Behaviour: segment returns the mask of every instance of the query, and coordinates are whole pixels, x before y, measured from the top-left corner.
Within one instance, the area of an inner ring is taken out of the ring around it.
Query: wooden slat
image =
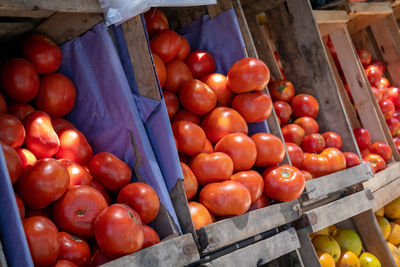
[[[374,192],[373,193],[375,200],[377,204],[376,208],[373,210],[375,211],[383,207],[391,202],[400,196],[400,192],[396,189],[400,188],[400,174],[399,177],[393,181],[387,184],[383,187]]]
[[[0,7],[0,17],[16,17],[43,18],[47,18],[51,16],[54,12],[53,11],[43,10],[29,10],[9,9],[1,9]]]
[[[3,43],[8,42],[16,38],[20,37],[20,36],[29,32],[34,29],[35,25],[35,24],[31,23],[19,22],[0,22],[0,43]]]
[[[350,11],[349,16],[350,20],[348,24],[348,29],[350,33],[354,33],[370,25],[376,21],[383,18],[388,15],[392,14],[392,8],[390,3],[384,2],[378,2],[374,3],[350,3],[349,6]]]
[[[321,267],[321,265],[318,258],[315,250],[309,236],[310,233],[308,229],[304,228],[297,230],[297,234],[299,239],[300,244],[300,248],[299,250],[301,258],[305,266],[310,267]]]
[[[400,162],[392,162],[386,169],[381,171],[381,172],[376,173],[374,177],[368,181],[364,183],[364,187],[369,189],[373,192],[374,192],[380,188],[381,188],[387,184],[388,184],[399,177],[400,177]]]
[[[378,49],[377,49],[375,41],[368,27],[357,32],[352,34],[351,37],[353,41],[355,48],[360,49],[364,49],[368,50],[371,54],[372,59],[381,59],[381,56]]]
[[[264,11],[275,8],[283,4],[285,0],[274,0],[270,1],[260,0],[245,0],[243,1],[242,2],[242,6],[246,13],[253,14],[257,14]]]
[[[22,11],[25,10],[48,10],[62,12],[67,12],[90,13],[102,13],[102,10],[98,1],[96,0],[70,0],[66,1],[62,0],[49,0],[45,1],[41,0],[31,0],[27,1],[21,0],[0,0],[0,10],[7,10],[11,9],[13,10],[17,9]]]
[[[314,10],[313,13],[315,20],[318,25],[320,32],[321,36],[324,36],[329,34],[335,31],[340,28],[345,26],[349,19],[347,14],[345,11],[329,10]]]

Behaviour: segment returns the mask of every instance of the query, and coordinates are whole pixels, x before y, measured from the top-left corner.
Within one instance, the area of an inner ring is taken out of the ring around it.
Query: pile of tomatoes
[[[62,53],[59,47],[48,37],[41,35],[32,35],[26,39],[22,47],[22,57],[9,59],[1,67],[0,73],[1,91],[4,95],[0,94],[0,141],[9,175],[14,188],[19,211],[33,261],[36,266],[96,266],[159,242],[159,237],[153,229],[146,225],[157,216],[160,203],[156,192],[145,183],[131,183],[132,174],[129,166],[111,153],[101,152],[94,155],[91,147],[84,135],[70,122],[62,118],[74,108],[76,94],[76,89],[72,81],[64,75],[56,72],[62,62]],[[116,199],[117,204],[112,204],[112,199]]]

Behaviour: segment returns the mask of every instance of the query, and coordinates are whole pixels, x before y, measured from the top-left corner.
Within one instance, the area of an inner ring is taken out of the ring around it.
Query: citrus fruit
[[[329,227],[327,227],[325,228],[320,230],[314,233],[312,233],[309,235],[311,239],[315,236],[318,235],[330,235]]]
[[[340,258],[336,266],[339,267],[360,267],[360,261],[359,259],[354,253],[350,251],[346,251]]]
[[[374,212],[376,213],[373,213],[377,216],[384,216],[384,207],[382,207],[382,208]]]
[[[391,252],[391,253],[395,259],[400,260],[400,252],[398,248],[396,246],[389,242],[387,242],[389,248]]]
[[[333,238],[337,241],[339,245],[342,250],[342,252],[351,251],[358,256],[360,255],[362,248],[362,243],[360,238],[356,232],[354,230],[350,229],[336,229],[332,235]]]
[[[361,254],[360,259],[360,267],[381,267],[381,263],[380,263],[379,259],[372,254],[370,253],[365,252]]]
[[[321,267],[335,267],[335,262],[332,256],[329,254],[325,252],[321,251],[317,251],[317,255],[320,263],[321,265]]]
[[[325,252],[331,255],[335,261],[336,262],[339,260],[341,253],[340,247],[337,241],[333,238],[327,235],[317,235],[312,239],[312,243],[315,249],[315,250]]]
[[[384,238],[386,239],[388,238],[391,231],[391,226],[388,220],[384,217],[380,216],[376,216],[376,218],[383,234]]]
[[[396,246],[400,244],[400,225],[394,223],[390,223],[391,227],[391,231],[387,240],[388,241],[394,245],[396,245]]]
[[[400,197],[399,197],[384,207],[384,213],[385,217],[389,218],[390,219],[396,219],[400,218]]]

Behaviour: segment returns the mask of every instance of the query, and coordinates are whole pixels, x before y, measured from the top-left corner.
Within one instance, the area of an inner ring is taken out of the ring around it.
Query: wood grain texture
[[[392,13],[392,8],[390,3],[384,2],[372,2],[370,3],[350,3],[348,7],[349,7],[349,16],[350,20],[348,24],[348,29],[351,34],[365,28],[375,22],[383,18]]]
[[[299,239],[300,245],[299,251],[300,255],[301,258],[305,266],[310,267],[321,267],[320,263],[313,245],[309,236],[310,232],[305,228],[303,228],[296,231]]]
[[[314,10],[313,13],[315,20],[318,25],[321,36],[325,36],[329,34],[346,25],[349,19],[347,14],[346,11],[332,10]]]
[[[375,174],[373,178],[364,183],[364,187],[369,189],[373,192],[374,192],[386,185],[390,183],[399,177],[400,177],[400,162],[394,162],[390,164],[389,164],[386,169],[382,170],[382,171]]]
[[[400,192],[397,192],[399,191],[394,189],[400,188],[400,174],[399,177],[384,186],[373,193],[375,200],[377,204],[374,210],[375,211],[383,207],[391,202],[400,196]]]
[[[102,13],[102,10],[98,1],[96,0],[70,0],[66,1],[62,0],[32,0],[28,1],[20,0],[0,0],[0,10],[9,10],[7,9],[16,10],[44,10],[48,10],[62,12],[67,12],[90,13]]]
[[[47,18],[51,16],[54,12],[55,11],[41,10],[30,10],[10,9],[12,8],[6,9],[1,9],[0,7],[0,17],[17,17],[36,18]]]

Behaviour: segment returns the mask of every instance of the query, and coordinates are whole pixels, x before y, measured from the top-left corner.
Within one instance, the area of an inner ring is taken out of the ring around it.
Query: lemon
[[[376,216],[376,218],[383,234],[383,235],[386,240],[389,236],[391,231],[391,226],[388,220],[384,217],[380,216]]]
[[[341,253],[340,247],[336,240],[333,238],[327,235],[317,235],[312,238],[312,243],[316,251],[320,251],[325,252],[331,255],[335,261],[336,262],[339,260]]]
[[[379,259],[372,254],[370,253],[365,252],[361,254],[360,259],[360,267],[381,267],[381,263],[380,263]]]
[[[400,218],[400,197],[399,197],[384,207],[384,213],[385,217],[389,218],[390,219],[396,219]]]

